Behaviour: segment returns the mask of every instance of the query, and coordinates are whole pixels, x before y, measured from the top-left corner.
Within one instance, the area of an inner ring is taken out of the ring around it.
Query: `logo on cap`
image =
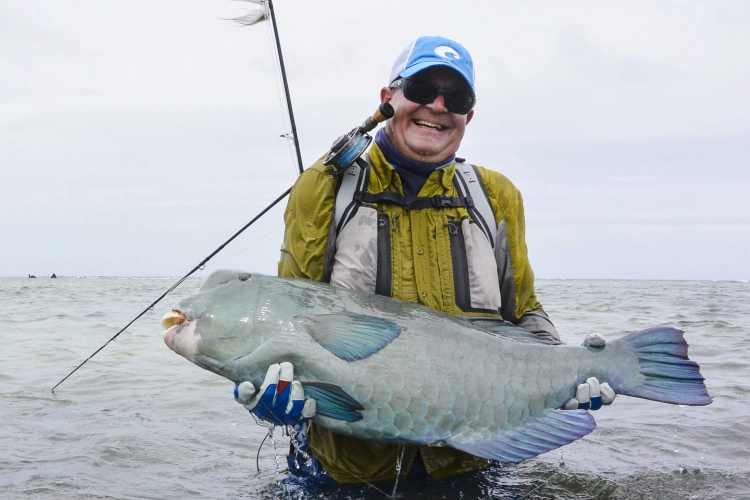
[[[436,48],[435,47],[434,52],[439,56],[450,59],[456,59],[456,60],[460,59],[460,55],[452,48],[447,46],[440,46]]]

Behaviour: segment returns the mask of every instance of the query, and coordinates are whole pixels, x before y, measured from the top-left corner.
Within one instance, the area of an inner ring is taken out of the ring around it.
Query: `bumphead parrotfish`
[[[332,431],[364,439],[414,445],[449,446],[480,457],[516,463],[577,440],[593,430],[596,422],[587,410],[559,410],[573,395],[576,386],[592,376],[607,382],[619,394],[683,405],[707,405],[711,402],[697,364],[687,358],[688,346],[679,329],[654,328],[630,334],[599,347],[542,344],[522,329],[492,320],[452,316],[417,304],[338,288],[323,283],[226,270],[212,273],[197,294],[180,301],[163,319],[165,343],[174,351],[200,366],[237,383],[249,381],[259,388],[271,363],[292,362],[296,380],[302,381],[306,396],[317,400],[315,423]]]

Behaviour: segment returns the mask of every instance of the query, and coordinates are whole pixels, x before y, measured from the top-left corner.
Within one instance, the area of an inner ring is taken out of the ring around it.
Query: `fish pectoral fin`
[[[364,407],[339,386],[331,383],[316,381],[300,381],[305,391],[305,396],[316,400],[317,408],[317,415],[320,415],[349,422],[355,422],[363,418],[360,412]]]
[[[364,359],[381,350],[401,333],[401,327],[394,322],[380,318],[359,314],[343,312],[339,314],[316,315],[298,319],[297,324],[319,344],[333,354],[342,359],[350,362]]]
[[[476,456],[499,461],[516,463],[528,459],[570,443],[590,433],[596,426],[594,419],[587,410],[548,410],[540,416],[515,428],[483,439],[478,433],[474,436],[464,437],[460,435],[447,439],[447,445]]]

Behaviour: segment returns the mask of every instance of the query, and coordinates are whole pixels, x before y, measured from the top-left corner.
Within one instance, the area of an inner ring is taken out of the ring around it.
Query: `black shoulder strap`
[[[473,201],[470,196],[456,197],[437,195],[430,197],[401,196],[394,192],[390,191],[385,191],[380,193],[372,194],[364,192],[360,194],[360,201],[371,203],[378,203],[395,204],[405,207],[407,211],[418,210],[430,208],[461,207],[473,207]]]
[[[341,230],[355,214],[362,200],[362,195],[366,192],[369,181],[370,164],[368,155],[364,155],[356,160],[352,165],[343,172],[335,197],[334,226],[337,236]]]
[[[334,216],[329,233],[324,269],[324,281],[329,283],[335,254],[336,239],[345,225],[353,218],[362,202],[369,203],[388,203],[403,206],[409,211],[431,208],[452,207],[466,207],[472,218],[478,225],[488,239],[494,250],[495,243],[495,218],[479,172],[474,165],[457,161],[453,180],[458,192],[458,198],[438,195],[431,197],[406,197],[390,191],[373,194],[366,192],[369,184],[370,166],[369,155],[358,158],[342,175],[335,196]]]
[[[332,273],[336,249],[336,240],[340,232],[356,213],[361,203],[361,193],[366,190],[368,185],[370,168],[369,155],[365,154],[357,160],[340,175],[335,195],[333,219],[329,228],[323,272],[323,281],[329,284]]]

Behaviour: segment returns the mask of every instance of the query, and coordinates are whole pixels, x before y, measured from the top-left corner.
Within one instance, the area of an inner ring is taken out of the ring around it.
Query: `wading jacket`
[[[528,261],[523,208],[521,194],[507,178],[494,171],[477,166],[494,214],[495,249],[471,217],[466,207],[457,206],[409,210],[405,207],[388,203],[369,204],[364,201],[340,231],[331,228],[339,179],[320,161],[300,175],[292,190],[284,217],[286,226],[278,272],[279,276],[292,277],[321,281],[329,275],[331,284],[419,303],[451,314],[502,318],[524,328],[551,343],[560,343],[558,335],[535,296],[533,272]],[[398,446],[365,441],[340,435],[311,424],[309,431],[309,442],[316,456],[327,472],[339,483],[395,481]],[[490,462],[450,448],[406,447],[401,474],[405,477],[419,451],[429,475],[437,479],[487,466]],[[370,148],[370,174],[367,192],[373,194],[389,191],[403,196],[400,179],[394,168],[386,161],[377,145]],[[454,184],[455,163],[432,173],[419,193],[419,197],[460,196]],[[326,257],[329,240],[335,253],[328,252],[328,266]]]

